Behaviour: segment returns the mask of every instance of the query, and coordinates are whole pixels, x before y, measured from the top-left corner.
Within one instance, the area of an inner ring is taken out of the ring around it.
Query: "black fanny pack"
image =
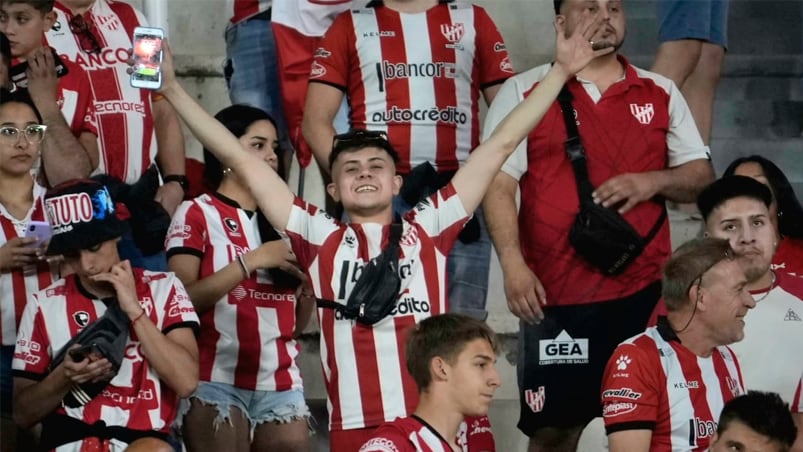
[[[399,222],[391,225],[390,236],[388,246],[375,258],[369,261],[364,267],[359,278],[355,284],[345,305],[334,301],[318,299],[317,303],[318,307],[333,309],[340,313],[344,318],[354,320],[364,325],[371,326],[388,316],[393,310],[398,299],[401,286],[401,279],[399,275],[399,243],[403,225]]]
[[[579,136],[571,102],[572,96],[565,85],[557,98],[562,109],[568,137],[565,148],[574,172],[580,202],[579,211],[569,233],[569,240],[577,254],[606,275],[611,276],[621,274],[639,256],[661,228],[666,218],[666,209],[662,207],[662,213],[646,237],[642,237],[617,211],[593,202],[592,197],[593,188],[589,179],[585,151]]]
[[[119,306],[117,299],[108,303],[108,308],[104,314],[85,328],[62,347],[56,355],[51,365],[51,370],[58,366],[64,359],[70,348],[75,344],[92,349],[110,362],[114,372],[118,371],[123,360],[129,329],[129,319]],[[63,400],[65,405],[72,408],[83,406],[96,396],[108,385],[109,380],[94,382],[88,382],[81,384],[75,384],[66,395]]]

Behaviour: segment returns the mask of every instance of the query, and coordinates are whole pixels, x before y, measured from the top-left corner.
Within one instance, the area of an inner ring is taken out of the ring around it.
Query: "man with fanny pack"
[[[408,328],[426,318],[445,312],[448,306],[446,294],[446,257],[471,213],[478,207],[489,183],[515,147],[538,122],[570,74],[575,73],[594,57],[612,50],[593,50],[586,40],[601,24],[588,17],[571,37],[557,36],[557,63],[536,92],[509,116],[485,142],[479,145],[446,186],[420,202],[394,222],[393,199],[403,184],[396,170],[398,155],[384,132],[359,130],[334,137],[330,158],[333,181],[327,188],[334,200],[341,201],[351,222],[343,223],[314,206],[294,196],[282,179],[253,153],[244,152],[236,137],[207,113],[176,83],[169,51],[165,54],[163,93],[202,144],[244,180],[270,223],[286,232],[300,266],[306,270],[317,299],[333,302],[336,308],[318,307],[318,317],[321,333],[321,358],[329,401],[331,450],[341,452],[358,451],[380,424],[411,414],[417,403],[417,390],[414,380],[404,369],[405,356],[404,335]],[[378,305],[390,305],[390,310],[375,309]],[[355,300],[354,292],[365,295]]]
[[[178,396],[187,397],[194,391],[198,381],[198,351],[195,337],[199,324],[198,318],[182,284],[172,273],[151,272],[131,267],[129,260],[121,261],[117,249],[124,225],[118,217],[114,202],[105,186],[93,180],[73,180],[56,186],[45,195],[45,210],[54,232],[46,252],[50,255],[62,255],[74,273],[31,296],[21,319],[12,366],[14,374],[14,417],[23,429],[42,421],[41,450],[77,451],[92,450],[118,451],[123,449],[156,451],[173,450],[167,440],[178,406]]]
[[[678,90],[668,79],[633,66],[615,52],[597,58],[566,83],[566,97],[554,102],[544,118],[503,167],[490,188],[484,206],[489,227],[503,270],[508,307],[522,320],[522,354],[519,361],[521,413],[519,428],[531,438],[530,450],[574,450],[584,424],[600,415],[599,386],[605,363],[619,342],[642,331],[660,293],[660,271],[670,252],[670,234],[661,197],[679,202],[693,202],[698,192],[714,178],[707,147],[703,144],[688,108]],[[556,20],[571,31],[583,14],[593,14],[606,24],[588,42],[595,48],[620,48],[625,35],[624,2],[618,0],[555,0]],[[490,132],[508,112],[540,84],[551,65],[544,65],[515,76],[504,84],[490,108],[484,129]],[[521,207],[517,218],[516,191],[521,189]],[[579,134],[568,141],[572,127]]]

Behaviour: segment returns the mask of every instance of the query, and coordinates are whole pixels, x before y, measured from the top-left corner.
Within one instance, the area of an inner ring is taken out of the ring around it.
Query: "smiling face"
[[[777,243],[775,230],[770,221],[769,211],[764,203],[756,199],[745,197],[737,197],[726,201],[713,210],[706,221],[706,234],[712,237],[727,239],[739,258],[749,282],[757,281],[768,274]]]
[[[400,176],[396,175],[396,169],[392,158],[384,149],[375,147],[366,147],[358,150],[342,152],[335,161],[332,167],[332,176],[333,182],[327,186],[327,190],[335,201],[342,202],[344,209],[354,223],[371,222],[388,223],[392,218],[392,198],[399,193],[402,181]]]
[[[561,12],[556,19],[559,23],[563,23],[565,27],[565,34],[567,38],[573,34],[586,12],[595,17],[600,17],[605,24],[589,40],[594,42],[594,49],[612,47],[617,51],[624,42],[626,31],[626,24],[623,4],[623,0],[566,0],[561,8]]]
[[[744,336],[744,319],[750,309],[755,306],[755,301],[746,288],[747,281],[742,265],[736,260],[723,260],[715,265],[702,276],[700,287],[701,292],[699,309],[701,317],[707,325],[713,341],[716,345],[727,345],[741,340]]]
[[[53,11],[43,13],[30,4],[22,3],[3,3],[0,7],[0,30],[7,35],[11,47],[12,57],[25,58],[42,45],[43,34],[52,27],[55,21],[56,15]]]
[[[23,131],[27,126],[39,124],[36,116],[32,108],[26,104],[15,102],[8,102],[0,106],[0,175],[10,177],[28,174],[36,161],[39,153],[40,143],[31,143]]]
[[[502,384],[495,365],[496,358],[492,345],[485,339],[479,338],[468,342],[451,364],[444,364],[449,367],[449,386],[451,394],[450,400],[456,404],[458,412],[466,416],[482,416],[487,415],[495,390]]]

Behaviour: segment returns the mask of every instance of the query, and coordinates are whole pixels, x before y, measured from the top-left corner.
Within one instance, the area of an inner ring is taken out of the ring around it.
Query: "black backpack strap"
[[[659,231],[664,223],[667,217],[667,211],[665,206],[661,205],[661,214],[656,222],[645,237],[643,239],[644,248],[652,241]]]
[[[578,195],[581,202],[592,198],[593,187],[589,179],[586,156],[576,123],[576,119],[574,116],[574,110],[571,102],[573,97],[565,84],[558,96],[558,101],[562,111],[567,134],[567,139],[565,143],[565,149],[568,157],[573,169],[578,190]]]

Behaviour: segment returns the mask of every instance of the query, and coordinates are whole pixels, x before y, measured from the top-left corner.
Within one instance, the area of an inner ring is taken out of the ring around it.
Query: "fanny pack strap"
[[[592,202],[593,187],[590,181],[589,176],[585,151],[579,133],[574,115],[574,110],[572,104],[573,97],[567,86],[564,84],[557,98],[563,114],[567,135],[567,139],[565,143],[565,150],[573,169],[581,206],[583,202]],[[667,216],[666,208],[662,206],[660,216],[647,235],[642,239],[645,246],[652,241],[661,228]]]
[[[389,240],[387,245],[376,259],[379,259],[385,262],[392,261],[397,261],[399,257],[399,246],[402,230],[402,224],[401,219],[397,216],[396,220],[391,226]],[[342,310],[347,305],[330,300],[316,298],[316,305],[320,308],[325,308],[338,310]],[[359,284],[365,276],[363,272],[355,284],[355,288]]]

